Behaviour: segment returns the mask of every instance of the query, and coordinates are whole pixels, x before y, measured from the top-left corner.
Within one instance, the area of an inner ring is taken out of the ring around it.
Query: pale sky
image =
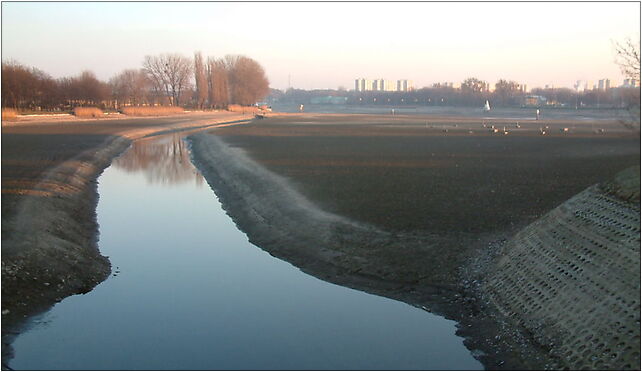
[[[221,57],[227,54],[244,54],[258,61],[265,69],[272,88],[287,89],[289,74],[292,87],[305,89],[346,87],[353,90],[355,78],[411,79],[417,88],[444,81],[459,82],[470,76],[494,83],[501,78],[515,80],[532,88],[549,84],[570,87],[578,80],[596,82],[602,78],[610,78],[613,86],[621,84],[623,77],[615,64],[611,40],[621,41],[628,37],[639,42],[640,18],[640,2],[573,3],[187,3],[121,2],[99,3],[75,2],[2,2],[2,61],[13,60],[41,69],[55,77],[74,75],[86,69],[94,71],[99,78],[106,80],[124,69],[141,67],[144,56],[170,52],[192,56],[196,50],[206,56]]]

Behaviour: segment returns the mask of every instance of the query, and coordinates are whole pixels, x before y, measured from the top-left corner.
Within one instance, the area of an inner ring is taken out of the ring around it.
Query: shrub
[[[17,119],[17,111],[13,109],[2,109],[1,114],[1,120],[4,121],[12,121]]]
[[[182,107],[172,106],[132,106],[121,109],[121,112],[126,115],[135,116],[159,116],[177,114],[184,113],[184,109]]]
[[[228,106],[228,111],[233,112],[250,113],[254,113],[255,115],[258,111],[258,107],[254,106],[243,106],[235,104],[232,104]]]
[[[91,117],[95,118],[104,117],[104,114],[99,108],[95,107],[76,107],[73,111],[74,115],[78,117]]]

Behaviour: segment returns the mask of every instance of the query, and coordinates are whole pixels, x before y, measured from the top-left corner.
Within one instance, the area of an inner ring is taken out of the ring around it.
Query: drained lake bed
[[[197,369],[482,369],[455,333],[455,323],[404,303],[328,283],[308,275],[288,263],[275,258],[250,243],[221,207],[215,195],[191,163],[188,149],[179,135],[136,141],[99,179],[99,202],[96,214],[100,225],[100,252],[111,259],[112,276],[87,294],[69,297],[33,321],[30,329],[16,338],[13,344],[15,356],[9,363],[11,368],[36,370],[121,369],[185,370]]]

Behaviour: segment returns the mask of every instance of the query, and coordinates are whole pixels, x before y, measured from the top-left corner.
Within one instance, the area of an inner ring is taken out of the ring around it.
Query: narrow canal
[[[449,369],[466,370],[482,368],[455,334],[455,323],[403,303],[331,284],[312,277],[252,245],[222,209],[215,195],[190,161],[189,151],[179,135],[137,141],[99,177],[98,221],[100,225],[100,250],[112,263],[113,275],[88,294],[69,297],[33,321],[32,327],[14,340],[15,358],[8,363],[13,369],[48,370],[191,370],[214,369],[232,370],[379,369]]]

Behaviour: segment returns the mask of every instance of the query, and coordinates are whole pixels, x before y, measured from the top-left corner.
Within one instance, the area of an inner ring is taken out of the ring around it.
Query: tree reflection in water
[[[121,156],[114,161],[114,166],[131,173],[138,172],[142,172],[149,183],[154,184],[173,184],[186,183],[193,179],[197,186],[202,186],[204,181],[202,177],[191,164],[188,148],[181,135],[175,134],[159,137],[137,140],[132,143],[132,147]]]

